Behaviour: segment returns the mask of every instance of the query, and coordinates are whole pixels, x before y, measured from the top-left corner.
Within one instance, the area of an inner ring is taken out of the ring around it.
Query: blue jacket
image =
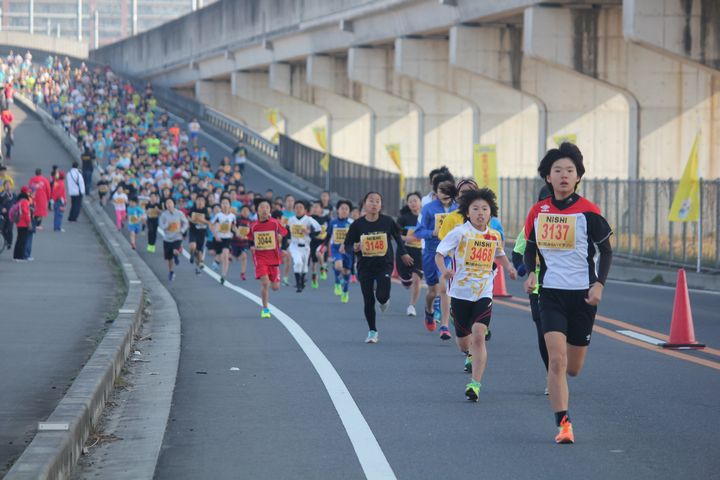
[[[457,208],[457,205],[454,201],[447,210],[437,198],[423,207],[421,213],[418,224],[414,233],[415,237],[425,240],[423,254],[435,254],[436,249],[440,241],[435,233],[435,215],[438,214],[454,212]]]

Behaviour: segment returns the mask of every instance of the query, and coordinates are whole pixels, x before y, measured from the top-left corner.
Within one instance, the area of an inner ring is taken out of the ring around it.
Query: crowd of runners
[[[612,256],[609,239],[612,231],[596,206],[575,192],[584,172],[582,152],[570,142],[548,151],[537,169],[545,184],[535,205],[530,206],[525,227],[518,236],[511,259],[506,255],[496,193],[467,178],[457,178],[444,166],[429,172],[430,192],[408,194],[401,212],[384,212],[382,194],[370,191],[356,204],[345,199],[332,203],[329,191],[312,201],[286,196],[279,198],[271,191],[250,191],[244,183],[245,150],[240,143],[230,156],[213,160],[201,142],[200,126],[195,118],[184,127],[159,108],[150,85],[139,91],[106,68],[70,67],[69,63],[51,58],[44,66],[24,70],[35,80],[20,79],[19,86],[54,115],[76,139],[82,152],[82,175],[65,175],[71,198],[79,202],[91,187],[93,166],[101,172],[95,186],[101,203],[114,211],[116,229],[127,230],[132,247],[154,254],[159,243],[168,268],[168,282],[173,282],[184,249],[197,275],[207,267],[218,271],[223,285],[231,274],[246,282],[250,263],[261,288],[261,318],[273,316],[268,295],[286,285],[300,294],[308,287],[316,290],[332,269],[333,292],[340,304],[349,304],[352,283],[359,283],[368,330],[365,342],[373,344],[379,341],[376,305],[382,313],[388,309],[394,276],[408,290],[406,315],[414,317],[419,306],[424,327],[446,341],[453,338],[452,324],[458,348],[464,355],[463,368],[472,376],[464,391],[469,400],[478,401],[488,354],[485,344],[490,338],[494,280],[501,266],[511,279],[528,275],[524,286],[530,297],[540,355],[548,372],[547,389],[559,431],[555,439],[557,443],[572,443],[574,438],[569,416],[567,375],[576,376],[582,368],[590,340],[596,309],[601,299]],[[424,281],[427,293],[420,299]]]

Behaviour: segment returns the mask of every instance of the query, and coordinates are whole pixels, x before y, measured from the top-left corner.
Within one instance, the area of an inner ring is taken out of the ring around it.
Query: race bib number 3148
[[[388,247],[387,233],[377,233],[375,234],[371,234],[361,235],[361,252],[364,257],[381,257],[386,255]]]
[[[536,235],[537,244],[540,248],[560,250],[571,250],[575,249],[576,216],[572,215],[544,214],[539,214]]]

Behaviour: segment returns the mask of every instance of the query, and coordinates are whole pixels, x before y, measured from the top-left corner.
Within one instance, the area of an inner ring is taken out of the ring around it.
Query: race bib
[[[126,201],[122,198],[116,198],[114,201],[115,204],[120,205],[124,204],[125,202]]]
[[[435,214],[435,223],[434,234],[437,235],[437,234],[440,230],[444,221],[448,214],[449,213],[437,213],[439,214]]]
[[[254,232],[254,240],[255,246],[257,250],[276,250],[276,236],[275,232]]]
[[[98,191],[102,193],[107,193],[109,189],[107,185],[101,185],[99,186],[98,187]]]
[[[246,239],[248,235],[250,230],[249,227],[245,226],[240,226],[238,227],[237,228],[237,235],[242,239]]]
[[[147,205],[148,201],[140,201],[140,204],[141,208],[145,209]]]
[[[138,224],[140,221],[140,217],[139,217],[136,215],[133,215],[129,216],[129,224]]]
[[[225,234],[229,233],[231,229],[231,225],[228,223],[220,223],[219,226],[219,233],[224,234]]]
[[[205,219],[205,215],[203,213],[199,212],[192,212],[191,217],[191,221],[194,223],[200,223]]]
[[[491,271],[494,260],[497,243],[491,240],[472,238],[467,238],[467,243],[465,251],[464,264],[466,268],[477,269],[487,271]]]
[[[333,243],[337,245],[343,244],[347,235],[349,228],[347,227],[343,227],[345,228],[335,228],[333,231]]]
[[[150,218],[157,218],[159,215],[159,210],[156,208],[152,208],[148,210],[147,211],[147,217]]]
[[[324,224],[322,225],[321,226],[321,230],[319,234],[317,235],[317,239],[322,240],[326,239],[327,237],[327,226],[328,225]]]
[[[559,250],[575,250],[576,216],[572,215],[548,214],[539,214],[536,235],[537,245],[541,248]]]
[[[416,248],[422,248],[422,240],[420,239],[416,239],[411,241],[406,241],[405,244],[407,247]],[[408,229],[407,235],[409,236],[414,234],[415,228],[410,228],[412,229]]]
[[[364,257],[381,257],[386,255],[388,247],[387,233],[377,233],[373,234],[361,235],[360,239],[361,243],[361,252]]]
[[[304,238],[305,236],[305,230],[303,225],[299,224],[294,224],[292,225],[291,226],[291,234],[292,238]]]
[[[178,222],[173,222],[169,224],[167,228],[167,231],[171,233],[175,233],[179,231],[180,227],[180,223]]]

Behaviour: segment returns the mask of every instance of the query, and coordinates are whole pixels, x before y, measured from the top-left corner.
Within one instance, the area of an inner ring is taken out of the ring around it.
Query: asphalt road
[[[66,233],[52,232],[51,213],[44,223],[45,230],[35,234],[33,245],[34,262],[14,263],[11,250],[0,254],[0,475],[6,473],[8,464],[17,458],[34,436],[39,421],[44,421],[57,405],[65,391],[94,350],[103,330],[116,293],[117,282],[107,254],[101,246],[91,226],[83,213],[78,223],[64,225]],[[17,186],[25,185],[39,166],[47,176],[53,163],[66,170],[70,167],[71,157],[48,133],[36,118],[17,107],[13,107],[16,127],[14,155],[9,165]]]
[[[682,352],[680,356],[670,356],[651,346],[641,347],[612,332],[634,326],[661,334],[668,332],[674,292],[665,288],[609,282],[584,372],[571,381],[571,408],[577,443],[567,447],[553,444],[555,429],[552,412],[544,394],[544,370],[537,351],[534,328],[519,282],[508,282],[513,298],[495,301],[488,365],[479,404],[467,403],[463,393],[468,377],[462,370],[462,358],[453,341],[444,342],[424,329],[421,319],[404,316],[408,293],[394,284],[390,311],[379,315],[380,342],[376,345],[363,344],[366,331],[358,285],[351,286],[351,302],[344,306],[333,294],[331,279],[299,295],[290,286],[271,296],[271,303],[294,319],[320,349],[343,380],[397,478],[458,478],[468,476],[498,479],[612,478],[671,479],[687,475],[714,478],[720,469],[717,396],[720,392],[720,357],[715,353]],[[365,476],[343,424],[319,376],[292,336],[277,319],[262,320],[256,304],[204,274],[195,276],[191,265],[183,261],[169,290],[177,301],[182,319],[182,352],[172,410],[156,475],[157,479],[196,478],[361,478]],[[691,296],[697,338],[711,346],[720,345],[717,309],[720,296],[693,292]],[[232,264],[228,281],[258,295],[259,289],[251,274],[246,282],[239,281],[239,265]],[[248,171],[247,186],[261,191],[268,187],[283,194],[283,187]],[[167,269],[159,254],[140,253],[160,278],[166,279]],[[705,364],[692,363],[689,358],[701,359]]]

